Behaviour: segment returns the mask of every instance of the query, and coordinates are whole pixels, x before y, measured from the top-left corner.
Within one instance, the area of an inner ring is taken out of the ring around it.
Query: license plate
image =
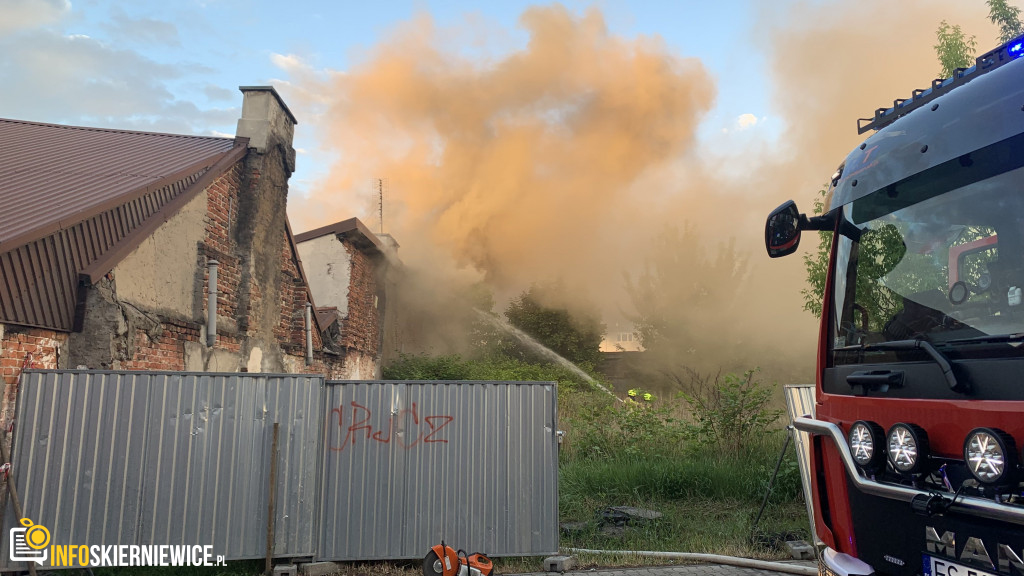
[[[986,571],[956,563],[945,559],[933,557],[926,554],[924,558],[923,566],[924,572],[923,576],[1000,576],[995,572]]]

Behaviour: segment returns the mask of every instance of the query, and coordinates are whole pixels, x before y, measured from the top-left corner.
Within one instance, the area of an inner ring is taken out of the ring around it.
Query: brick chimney
[[[275,146],[281,146],[286,166],[289,175],[295,170],[295,151],[292,145],[295,125],[297,121],[281,97],[272,86],[240,86],[239,90],[243,93],[243,103],[242,116],[237,122],[236,137],[249,137],[249,147],[262,155]]]

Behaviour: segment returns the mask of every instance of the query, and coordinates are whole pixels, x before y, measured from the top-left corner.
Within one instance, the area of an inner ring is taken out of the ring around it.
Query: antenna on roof
[[[377,178],[375,181],[375,185],[377,189],[378,199],[379,232],[380,234],[384,234],[383,217],[383,203],[384,191],[388,183],[386,178]]]

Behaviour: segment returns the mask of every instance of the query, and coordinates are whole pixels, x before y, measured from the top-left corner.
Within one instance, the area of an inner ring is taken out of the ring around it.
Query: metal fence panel
[[[811,476],[810,461],[811,441],[810,434],[792,428],[791,432],[796,449],[803,490],[803,494],[810,523],[810,530],[814,543],[818,541],[815,529],[813,503],[810,480]],[[791,424],[794,418],[807,416],[814,417],[815,413],[815,385],[788,385],[784,387],[788,414]]]
[[[265,556],[268,473],[273,422],[279,422],[279,473],[276,491],[275,556],[314,556],[316,552],[320,468],[323,379],[319,376],[191,373],[67,371],[25,371],[19,395],[11,477],[19,490],[26,517],[49,528],[53,544],[208,544],[229,559],[257,558]],[[10,568],[7,538],[0,539],[0,568]],[[4,534],[18,524],[9,505],[4,516]]]
[[[499,556],[556,554],[558,546],[557,439],[556,428],[557,396],[555,383],[477,382],[390,382],[344,381],[327,383],[322,522],[321,560],[358,560],[419,558],[442,539],[457,547]]]

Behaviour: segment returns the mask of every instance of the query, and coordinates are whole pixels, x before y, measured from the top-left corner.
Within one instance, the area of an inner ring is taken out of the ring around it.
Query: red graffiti
[[[358,440],[371,441],[383,444],[391,444],[394,438],[395,444],[406,450],[422,443],[448,443],[448,439],[437,435],[454,420],[454,416],[446,415],[432,415],[423,417],[421,422],[427,426],[422,426],[416,403],[412,403],[411,408],[403,409],[389,416],[386,426],[375,428],[370,422],[373,416],[370,409],[354,401],[350,401],[350,410],[346,411],[343,405],[331,410],[331,421],[336,414],[338,428],[345,431],[341,444],[329,446],[332,451],[339,452],[356,444]],[[403,422],[407,424],[404,435],[396,433],[396,427]],[[347,414],[349,425],[345,424]],[[410,421],[413,426],[407,426]]]

